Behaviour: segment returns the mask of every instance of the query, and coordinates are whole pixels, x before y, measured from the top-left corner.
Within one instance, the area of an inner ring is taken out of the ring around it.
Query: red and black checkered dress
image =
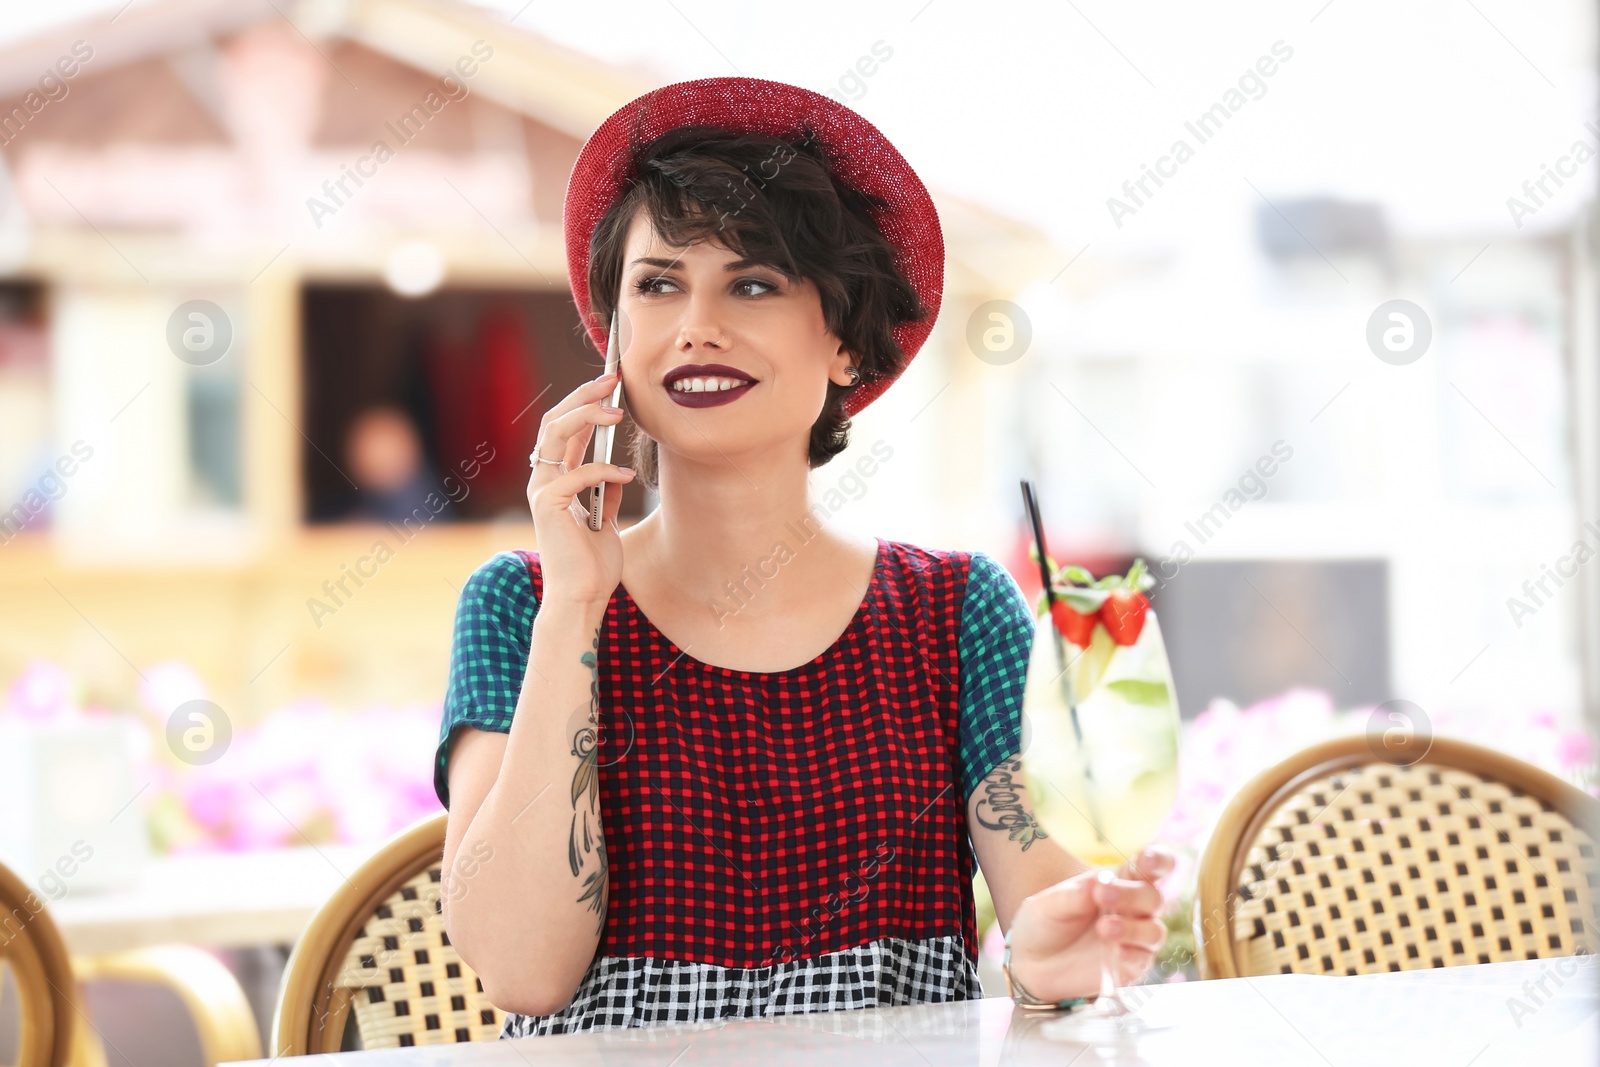
[[[737,671],[697,661],[658,632],[620,584],[606,609],[598,653],[600,695],[599,792],[610,878],[608,911],[595,958],[567,1008],[546,1016],[508,1015],[503,1037],[979,997],[972,854],[966,828],[965,799],[993,764],[1016,749],[1016,713],[1033,620],[1013,580],[984,554],[930,549],[881,539],[871,583],[853,619],[829,649],[801,666],[780,672]],[[531,614],[518,604],[516,587],[525,581],[533,606],[543,593],[538,555],[505,552],[474,574],[459,611],[435,786],[448,804],[443,772],[451,731],[460,724],[507,731],[526,660]],[[982,687],[962,659],[982,646],[985,655],[1016,668]],[[500,648],[484,634],[525,634]],[[479,609],[467,605],[475,583]]]

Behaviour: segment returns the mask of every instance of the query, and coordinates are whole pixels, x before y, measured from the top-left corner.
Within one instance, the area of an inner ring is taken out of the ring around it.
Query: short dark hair
[[[737,255],[775,269],[791,280],[808,279],[818,288],[825,326],[855,355],[860,384],[900,374],[907,360],[892,331],[901,323],[923,320],[928,314],[909,279],[895,266],[892,249],[871,215],[884,201],[850,187],[836,177],[825,150],[807,126],[785,137],[700,126],[682,126],[632,146],[632,162],[619,195],[597,225],[591,237],[587,280],[594,319],[609,324],[620,290],[627,232],[641,207],[666,244],[680,248],[702,239],[717,239]],[[819,467],[847,448],[850,419],[843,407],[852,387],[829,383],[822,413],[810,431],[807,467]],[[658,486],[658,445],[635,425],[630,436],[631,463],[652,490]]]

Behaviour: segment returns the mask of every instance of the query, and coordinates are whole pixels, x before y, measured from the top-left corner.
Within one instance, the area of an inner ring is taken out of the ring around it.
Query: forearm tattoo
[[[594,852],[598,866],[583,881],[583,891],[577,903],[589,902],[589,908],[599,914],[598,933],[604,926],[608,896],[608,864],[599,807],[598,758],[598,715],[599,699],[597,653],[600,632],[597,627],[593,641],[593,650],[583,653],[582,662],[591,670],[591,688],[588,724],[578,730],[574,737],[571,753],[580,759],[570,788],[574,813],[569,842],[569,864],[574,878],[580,875],[584,858]],[[587,802],[582,809],[579,805],[586,794]]]
[[[975,813],[976,820],[987,829],[1007,832],[1010,840],[1021,842],[1023,852],[1036,840],[1049,836],[1024,803],[1025,788],[1021,779],[1022,769],[1020,759],[1014,758],[1000,762],[982,781]],[[985,818],[986,811],[992,818]]]

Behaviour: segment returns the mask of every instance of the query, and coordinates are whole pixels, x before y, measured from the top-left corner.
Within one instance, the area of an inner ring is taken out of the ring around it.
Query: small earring
[[[846,372],[850,378],[850,386],[852,387],[858,384],[860,376],[858,370],[853,366],[846,367]]]

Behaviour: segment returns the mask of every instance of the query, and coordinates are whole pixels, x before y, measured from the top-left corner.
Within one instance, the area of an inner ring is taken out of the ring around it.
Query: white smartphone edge
[[[615,435],[615,427],[609,424],[596,427],[591,461],[610,463]],[[603,482],[590,489],[589,516],[589,529],[599,533],[603,525],[604,491],[607,484]],[[614,312],[608,338],[605,373],[615,373],[620,365],[620,344],[618,336],[617,318]],[[622,383],[619,375],[607,404],[614,407],[620,406]]]

